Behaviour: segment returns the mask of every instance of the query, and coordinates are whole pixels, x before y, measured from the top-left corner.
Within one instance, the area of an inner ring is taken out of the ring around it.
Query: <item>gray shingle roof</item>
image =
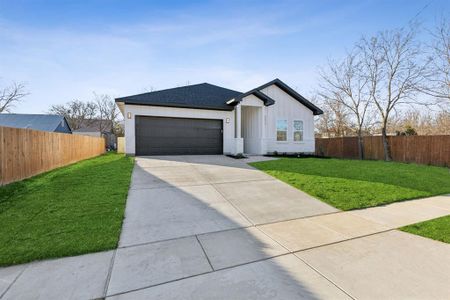
[[[226,104],[227,101],[241,94],[240,92],[205,83],[201,84],[197,84],[151,92],[125,97],[117,98],[115,102],[123,102],[126,104],[135,104],[176,107],[222,110],[233,110],[233,107]]]
[[[314,115],[324,114],[322,110],[277,78],[263,85],[244,93],[232,90],[206,83],[198,84],[163,90],[119,98],[115,101],[127,104],[146,105],[176,107],[205,109],[226,110],[231,111],[245,96],[254,95],[263,101],[266,106],[274,105],[276,101],[260,91],[271,85],[275,85],[312,111]]]
[[[52,132],[56,130],[63,120],[65,120],[63,116],[55,115],[33,114],[0,114],[0,126],[19,128],[31,129],[44,131],[48,131]]]

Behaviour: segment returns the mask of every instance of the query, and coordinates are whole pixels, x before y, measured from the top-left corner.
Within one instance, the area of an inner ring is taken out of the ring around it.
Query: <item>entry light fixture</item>
[[[128,117],[126,118],[131,119],[132,116],[130,111],[129,113],[128,111],[127,116]]]
[[[225,122],[228,123],[230,123],[230,118],[226,118]]]

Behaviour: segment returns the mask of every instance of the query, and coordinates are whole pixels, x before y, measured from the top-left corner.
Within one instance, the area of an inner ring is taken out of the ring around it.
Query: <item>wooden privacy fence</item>
[[[441,135],[437,136],[389,136],[388,138],[391,148],[392,157],[394,161],[414,163],[441,166],[450,166],[450,135]],[[359,159],[358,144],[358,137],[340,137],[338,138],[320,138],[316,139],[316,155],[321,156],[325,156],[341,158]],[[364,159],[383,160],[384,158],[383,145],[381,136],[368,136],[363,138],[364,144]]]
[[[105,142],[104,138],[41,131],[4,127],[0,127],[0,185],[2,185],[27,178],[52,169],[63,166],[85,159],[97,156],[105,152]]]

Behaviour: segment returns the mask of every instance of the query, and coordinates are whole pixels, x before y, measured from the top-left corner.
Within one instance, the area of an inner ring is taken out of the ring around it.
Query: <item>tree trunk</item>
[[[384,157],[385,161],[391,161],[392,159],[391,155],[390,146],[387,137],[386,126],[384,125],[382,129],[382,137],[384,152]]]
[[[358,147],[359,155],[359,159],[362,160],[364,159],[364,143],[363,138],[361,132],[359,132],[358,135]]]

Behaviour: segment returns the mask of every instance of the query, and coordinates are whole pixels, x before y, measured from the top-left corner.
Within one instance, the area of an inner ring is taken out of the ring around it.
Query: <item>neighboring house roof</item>
[[[151,92],[125,97],[117,98],[115,102],[123,102],[127,104],[162,106],[205,109],[222,110],[233,110],[233,107],[226,104],[227,101],[241,94],[241,92],[232,90],[206,83],[197,84]]]
[[[29,129],[54,132],[56,131],[61,132],[71,132],[70,126],[64,116],[56,115],[34,114],[0,114],[0,126]],[[67,130],[59,129],[63,123],[65,128],[67,125]]]
[[[117,98],[115,101],[127,104],[146,105],[173,107],[194,108],[205,109],[228,110],[233,110],[235,106],[247,96],[254,95],[263,101],[266,106],[275,105],[275,100],[262,92],[263,89],[271,85],[275,85],[281,89],[289,95],[312,111],[314,115],[318,115],[323,114],[323,111],[287,85],[277,78],[263,85],[244,93],[205,83],[163,90],[126,97]]]

